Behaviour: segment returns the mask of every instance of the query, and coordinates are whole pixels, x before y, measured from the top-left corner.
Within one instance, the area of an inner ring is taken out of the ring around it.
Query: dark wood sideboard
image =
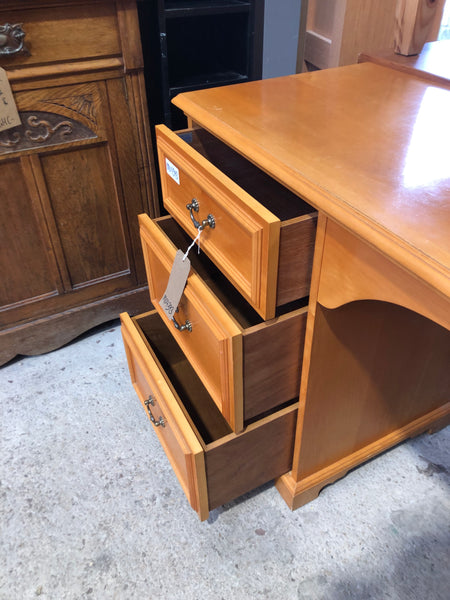
[[[7,73],[22,125],[0,132],[0,192],[2,215],[0,224],[0,365],[18,354],[37,354],[59,347],[93,326],[114,318],[125,309],[135,314],[150,307],[138,230],[137,214],[145,212],[153,216],[158,212],[158,205],[150,131],[148,121],[138,16],[135,0],[5,0],[0,5],[0,65]]]

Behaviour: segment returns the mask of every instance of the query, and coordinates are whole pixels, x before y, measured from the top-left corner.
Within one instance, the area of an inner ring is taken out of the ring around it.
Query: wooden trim
[[[96,326],[109,320],[115,320],[121,310],[127,310],[133,315],[148,309],[150,305],[147,287],[140,287],[97,299],[86,304],[72,306],[61,312],[58,312],[8,327],[0,332],[0,366],[18,355],[32,356],[52,351],[71,341],[79,335]]]
[[[440,295],[381,254],[339,225],[330,220],[327,230],[326,242],[325,242],[318,300],[326,308],[336,308],[351,301],[373,299],[393,303],[407,308],[422,315],[450,330],[450,300]]]
[[[409,438],[425,432],[438,421],[442,427],[450,421],[450,401],[444,405],[411,422],[405,426],[398,429],[359,450],[299,481],[290,473],[283,476],[276,482],[276,487],[290,508],[294,510],[316,498],[323,487],[346,475],[349,470],[363,463],[391,447]]]
[[[299,405],[295,445],[293,459],[292,473],[298,477],[299,460],[306,402],[311,355],[313,339],[316,310],[317,298],[319,290],[320,277],[322,265],[322,259],[328,220],[321,212],[318,217],[311,283],[308,311],[305,335],[305,340],[303,354],[301,384],[300,382]]]
[[[133,70],[142,70],[144,67],[144,63],[142,51],[139,22],[136,4],[136,0],[116,0],[118,24],[124,63],[124,70],[127,73]]]
[[[42,66],[36,66],[12,68],[8,69],[7,72],[9,81],[13,84],[31,79],[37,80],[38,79],[50,78],[77,74],[80,73],[89,73],[114,70],[123,73],[124,65],[122,58],[117,57],[103,59],[71,62],[71,63],[54,64]]]

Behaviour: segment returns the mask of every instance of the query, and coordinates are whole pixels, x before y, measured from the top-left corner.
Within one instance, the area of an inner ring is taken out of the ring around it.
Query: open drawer
[[[298,403],[294,403],[251,424],[239,435],[233,433],[185,357],[156,312],[152,311],[132,319],[125,312],[121,316],[123,337],[132,382],[140,400],[143,404],[184,491],[192,507],[204,521],[208,516],[209,511],[288,471],[291,466]]]
[[[156,127],[157,142],[164,206],[193,239],[197,235],[197,225],[206,222],[201,239],[204,251],[262,317],[268,319],[274,317],[276,307],[308,295],[309,291],[316,226],[316,213],[313,208],[205,130],[195,129],[178,134],[161,125]]]
[[[238,433],[251,420],[298,396],[299,392],[307,309],[305,300],[282,307],[275,318],[265,322],[202,252],[198,256],[196,248],[190,251],[191,269],[175,318],[179,328],[168,319],[159,305],[167,284],[177,249],[186,250],[191,240],[171,216],[152,220],[146,215],[139,215],[141,237],[147,272],[151,301],[204,384],[213,400],[233,430]]]

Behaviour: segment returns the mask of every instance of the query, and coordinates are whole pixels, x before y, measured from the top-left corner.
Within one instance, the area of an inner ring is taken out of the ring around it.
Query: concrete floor
[[[17,359],[0,370],[1,440],[1,490],[0,600],[52,599],[183,600],[251,600],[255,599],[370,600],[447,600],[450,596],[449,549],[450,533],[450,428],[411,440],[359,468],[340,481],[326,488],[315,502],[291,513],[271,483],[211,513],[209,521],[201,524],[187,502],[130,383],[117,321],[51,354]]]

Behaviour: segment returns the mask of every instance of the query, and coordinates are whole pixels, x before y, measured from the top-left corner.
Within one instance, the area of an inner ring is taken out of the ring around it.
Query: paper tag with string
[[[16,103],[11,88],[6,72],[3,68],[0,67],[0,132],[22,124],[17,108]]]
[[[191,249],[200,238],[201,230],[199,230],[198,234],[185,253],[180,250],[177,250],[166,289],[159,303],[167,317],[171,320],[175,314],[185,287],[191,264],[188,254]]]

